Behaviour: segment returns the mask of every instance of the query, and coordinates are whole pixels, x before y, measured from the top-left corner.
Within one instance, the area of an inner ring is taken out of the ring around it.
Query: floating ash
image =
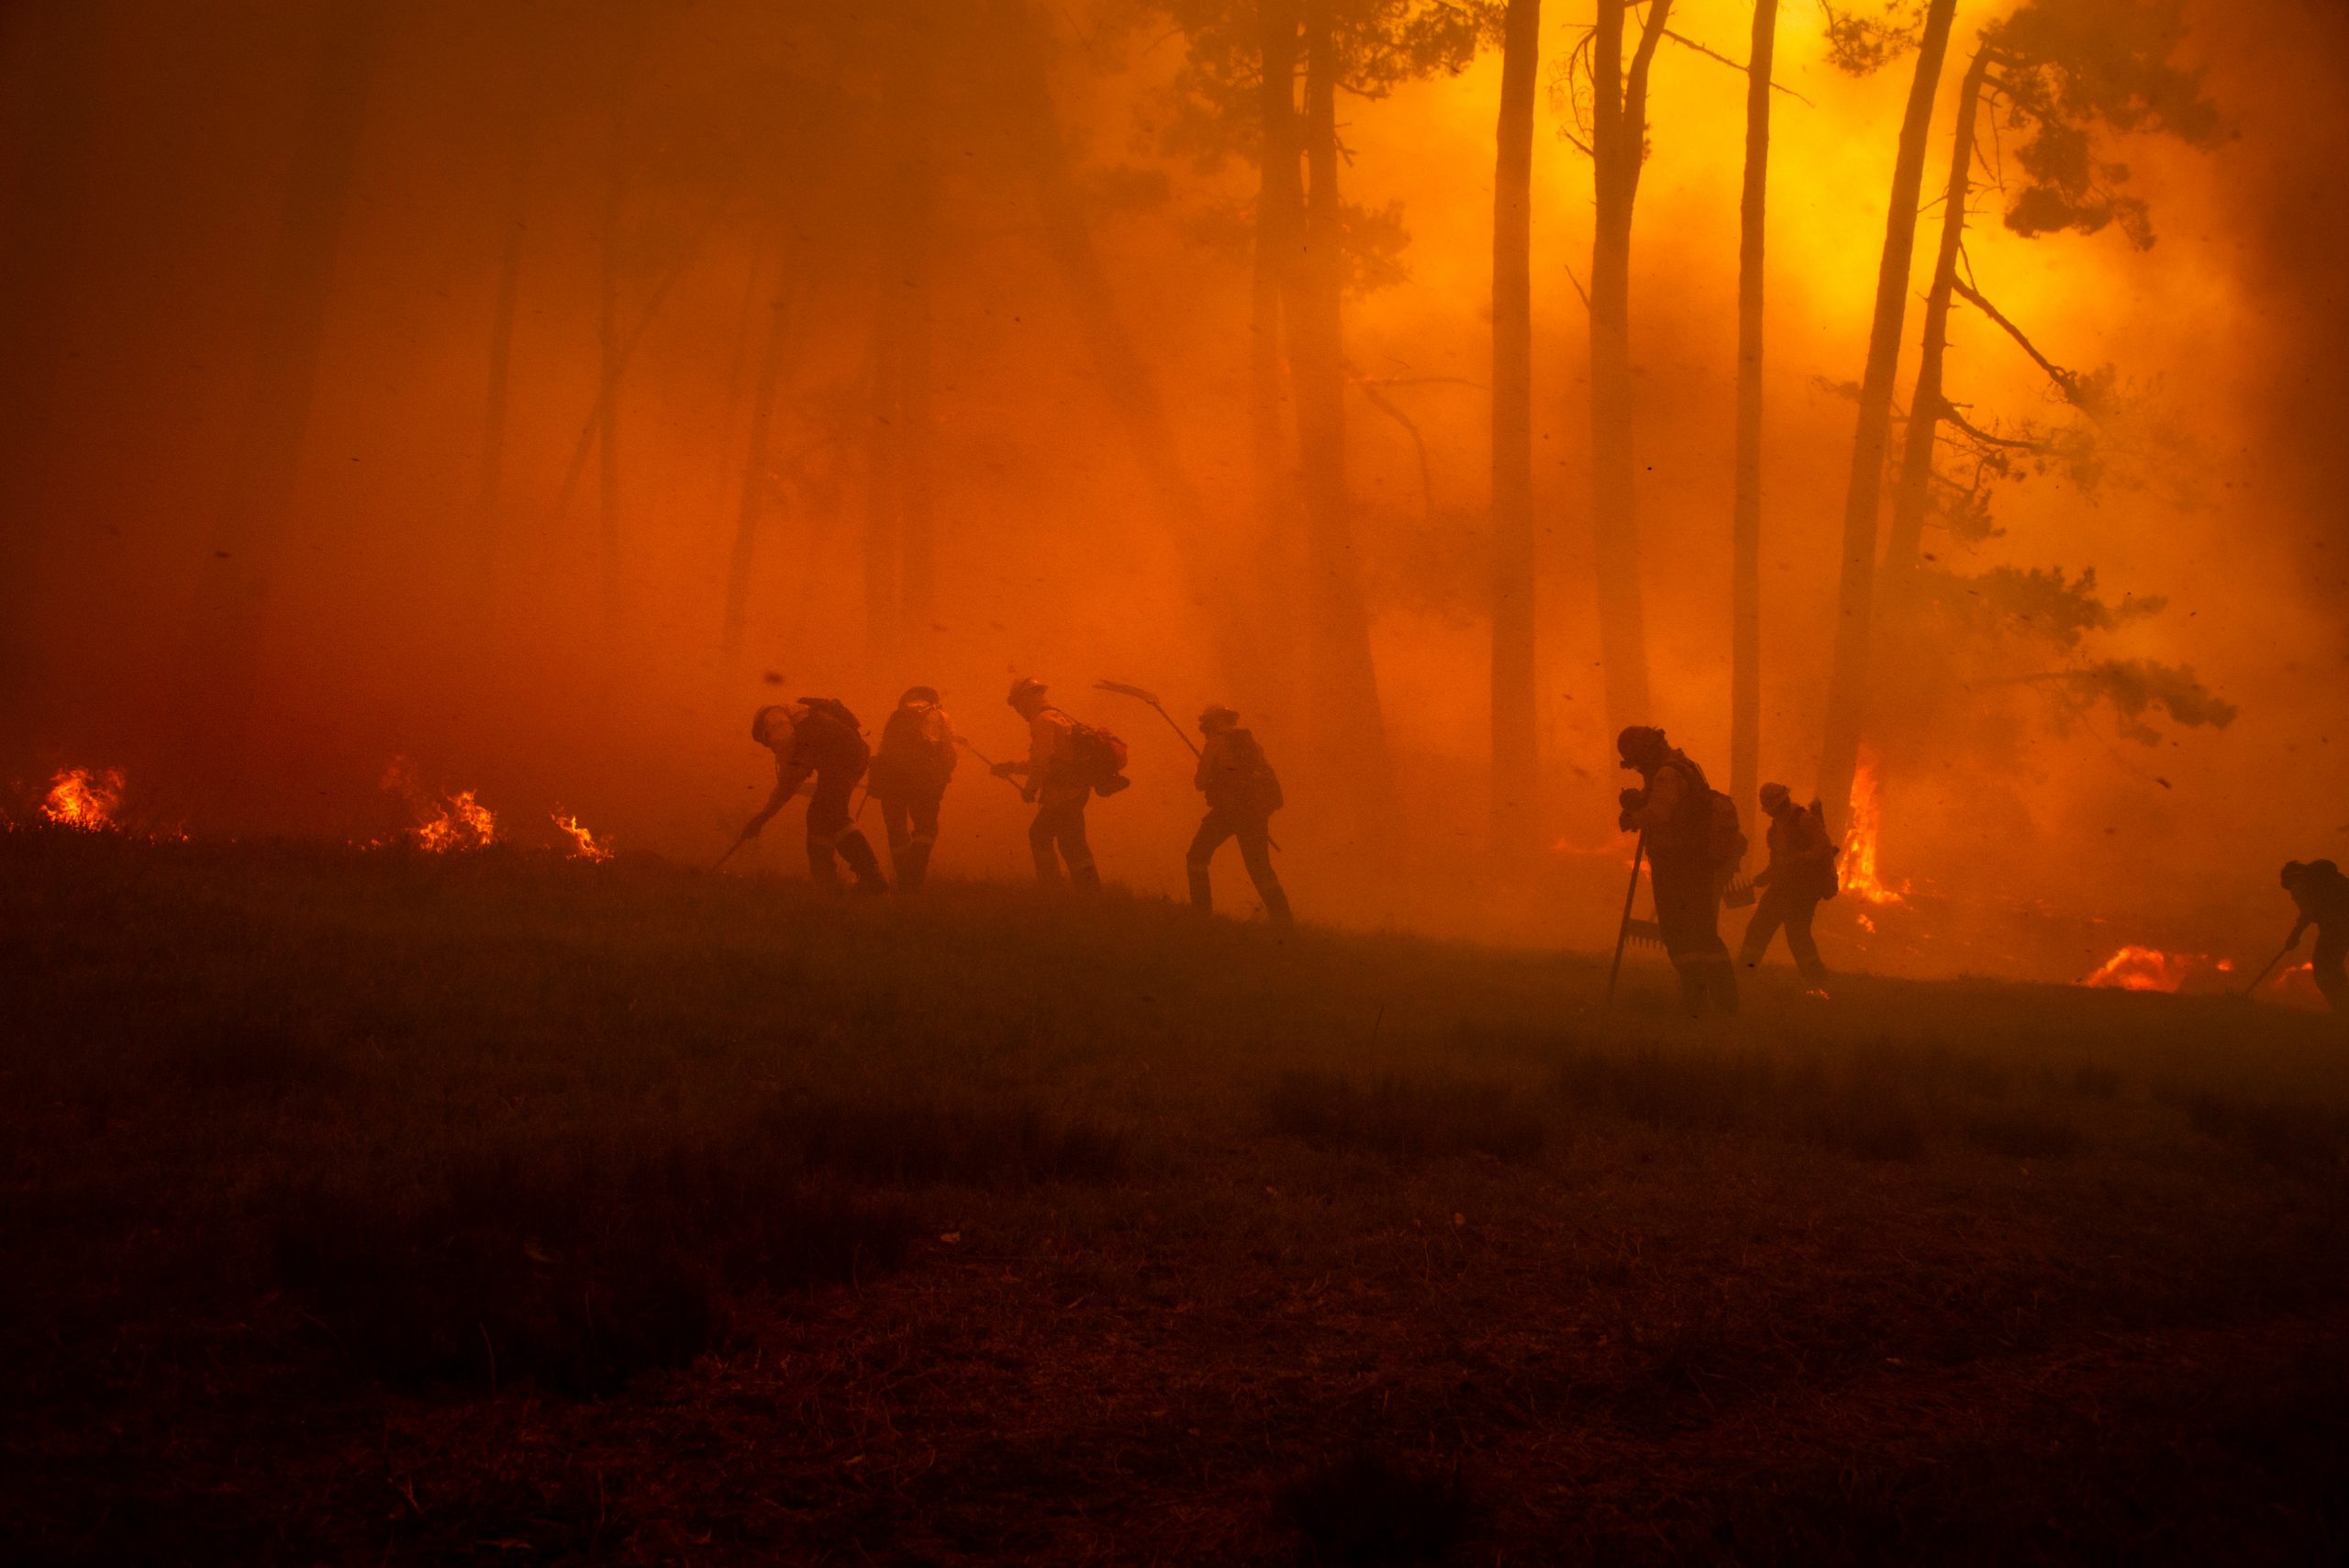
[[[121,830],[116,816],[120,805],[126,779],[119,771],[111,769],[94,774],[89,769],[72,768],[57,773],[40,808],[45,818],[53,825],[91,832]]]
[[[419,847],[431,853],[485,849],[496,840],[495,816],[477,800],[474,791],[467,790],[439,798],[419,785],[409,760],[395,755],[387,767],[382,787],[402,795],[417,819],[413,832]]]
[[[596,862],[609,860],[614,852],[607,843],[599,843],[588,828],[580,823],[575,816],[557,810],[551,819],[573,842],[570,858]]]

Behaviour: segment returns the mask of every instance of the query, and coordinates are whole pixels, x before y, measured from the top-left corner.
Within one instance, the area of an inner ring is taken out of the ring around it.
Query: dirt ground
[[[295,846],[205,847],[20,830],[0,846],[0,1554],[16,1562],[1396,1562],[2339,1560],[2347,1545],[2349,1042],[2330,1018],[2231,1001],[2003,984],[1843,980],[1827,1001],[1765,969],[1734,1025],[1673,1018],[1662,965],[1642,960],[1610,1015],[1598,960],[1227,922],[1114,894],[1092,906],[950,883],[916,902],[829,903],[792,884],[496,851],[447,858]]]

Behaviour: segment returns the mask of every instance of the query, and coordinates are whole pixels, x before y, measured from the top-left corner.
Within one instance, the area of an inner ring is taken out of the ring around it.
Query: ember
[[[55,825],[93,832],[120,830],[114,815],[119,806],[125,782],[122,773],[110,769],[95,775],[87,769],[74,768],[58,772],[40,809],[48,821]]]
[[[571,858],[600,862],[609,860],[613,852],[607,844],[598,842],[591,832],[579,822],[575,815],[568,815],[558,810],[551,817],[555,825],[573,840]]]

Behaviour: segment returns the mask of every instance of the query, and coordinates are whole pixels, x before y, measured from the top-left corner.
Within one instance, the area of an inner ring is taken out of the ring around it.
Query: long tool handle
[[[718,870],[746,843],[751,841],[746,834],[737,839],[712,865],[710,869],[714,873]]]
[[[1162,706],[1154,700],[1150,705],[1165,719],[1183,741],[1192,751],[1196,758],[1204,756],[1202,750]]]
[[[2239,994],[2246,998],[2252,995],[2283,960],[2297,948],[2297,941],[2286,943],[2267,963]]]
[[[1633,905],[1644,852],[1645,833],[1642,828],[1635,847],[1635,853],[1619,929],[1619,937],[1614,951],[1606,996],[1606,1006],[1610,1009],[1615,995],[1623,955],[1628,939]]]
[[[968,740],[958,735],[954,737],[955,742],[970,752],[974,758],[990,770],[990,775],[1000,778],[1010,787],[1021,795],[1023,801],[1028,798],[1025,789],[1017,782],[1006,775],[994,773],[996,764]]]

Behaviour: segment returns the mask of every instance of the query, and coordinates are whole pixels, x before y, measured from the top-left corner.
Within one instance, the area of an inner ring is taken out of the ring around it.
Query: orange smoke
[[[1909,884],[1889,884],[1878,871],[1878,845],[1882,811],[1878,798],[1876,758],[1865,749],[1861,752],[1854,780],[1849,814],[1849,828],[1843,840],[1841,862],[1841,890],[1876,906],[1904,903]]]
[[[610,859],[613,852],[607,844],[599,843],[589,830],[582,825],[574,815],[569,815],[557,810],[551,818],[558,828],[573,841],[570,858],[601,862]]]
[[[110,769],[95,775],[87,769],[74,768],[57,773],[41,807],[45,819],[55,825],[93,832],[120,830],[114,815],[119,806],[126,779],[119,771]]]
[[[2168,953],[2157,949],[2132,944],[2123,946],[2081,983],[2084,986],[2143,991],[2176,992],[2199,960],[2189,955]]]
[[[439,800],[417,783],[412,764],[404,757],[395,756],[386,769],[382,787],[400,793],[417,817],[415,834],[418,845],[429,853],[487,848],[496,840],[495,816],[477,801],[474,791],[466,790]]]

